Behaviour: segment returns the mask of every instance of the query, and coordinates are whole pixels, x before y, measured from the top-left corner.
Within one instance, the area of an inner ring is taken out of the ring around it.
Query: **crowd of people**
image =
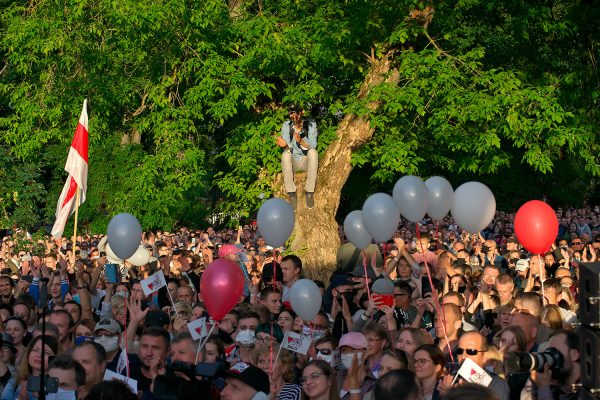
[[[147,264],[138,267],[122,261],[117,280],[112,282],[106,272],[107,258],[101,235],[81,235],[74,245],[68,238],[40,240],[28,246],[22,243],[26,235],[8,231],[0,235],[0,314],[3,329],[0,359],[0,387],[2,400],[39,398],[40,376],[45,370],[48,396],[85,399],[132,399],[221,398],[226,400],[293,399],[325,400],[394,399],[565,399],[578,397],[580,372],[577,324],[579,265],[583,262],[594,262],[600,253],[600,208],[558,210],[559,236],[546,254],[532,255],[523,250],[513,234],[514,214],[498,212],[488,229],[474,235],[463,231],[450,220],[401,225],[390,243],[370,245],[363,253],[343,239],[337,254],[337,267],[328,282],[315,281],[323,295],[321,311],[310,322],[299,317],[289,302],[291,288],[309,269],[296,254],[285,255],[265,243],[254,223],[232,230],[193,230],[182,228],[172,232],[144,232],[141,242],[153,255]],[[204,305],[200,282],[205,267],[219,257],[236,262],[246,275],[245,289],[238,303],[221,321],[212,321]],[[288,351],[283,340],[289,331],[308,338],[310,346],[306,353]],[[166,278],[167,286],[146,296],[140,281],[161,270]],[[204,317],[211,334],[200,342],[188,330],[188,323]],[[478,381],[458,372],[467,359],[483,371],[486,379]],[[542,368],[529,372],[525,353],[543,354]],[[128,377],[136,381],[134,388],[113,376]],[[48,389],[53,378],[59,390]]]

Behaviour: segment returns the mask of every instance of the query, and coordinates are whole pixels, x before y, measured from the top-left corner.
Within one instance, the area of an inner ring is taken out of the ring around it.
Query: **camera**
[[[564,363],[564,359],[562,354],[556,349],[551,347],[543,352],[533,352],[529,353],[525,352],[512,352],[507,354],[505,361],[506,369],[511,373],[517,373],[533,371],[535,370],[540,371],[544,370],[545,365],[549,366],[552,372],[552,377],[557,379],[563,371]]]
[[[183,400],[200,398],[207,399],[211,399],[211,387],[214,386],[220,390],[224,385],[224,381],[220,376],[227,368],[226,364],[222,362],[210,363],[199,363],[195,365],[191,363],[179,362],[174,362],[166,365],[166,371],[164,375],[159,375],[155,380],[154,395],[157,400]]]

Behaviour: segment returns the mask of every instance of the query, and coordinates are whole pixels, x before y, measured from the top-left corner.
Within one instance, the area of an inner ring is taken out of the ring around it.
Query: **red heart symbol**
[[[153,283],[149,283],[148,286],[149,289],[152,290],[154,285]]]
[[[288,338],[288,343],[292,342],[293,340],[293,338],[289,337]]]
[[[471,371],[471,375],[477,374],[477,373],[473,368]]]
[[[201,334],[201,327],[196,327],[195,330],[197,334]]]

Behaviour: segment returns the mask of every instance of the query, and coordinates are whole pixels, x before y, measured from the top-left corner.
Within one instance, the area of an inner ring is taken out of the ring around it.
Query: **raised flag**
[[[311,343],[311,339],[307,336],[295,333],[291,331],[287,331],[283,339],[281,347],[300,354],[306,355]]]
[[[478,384],[486,387],[489,386],[492,381],[492,377],[482,368],[469,358],[465,358],[462,364],[457,373],[457,375],[462,377],[466,381],[470,383]]]
[[[203,337],[208,336],[208,331],[206,325],[206,319],[207,318],[204,317],[191,321],[187,324],[188,329],[191,335],[193,340],[199,340]]]
[[[155,273],[149,277],[145,279],[140,282],[145,296],[148,296],[153,293],[157,291],[161,288],[167,286],[167,284],[162,270],[160,270]]]
[[[62,236],[68,217],[74,212],[76,207],[85,201],[87,188],[88,156],[88,128],[87,99],[84,101],[82,110],[72,143],[71,144],[65,167],[65,169],[69,174],[57,203],[56,220],[51,232],[53,237],[58,238]],[[79,188],[80,192],[79,204],[76,204],[77,194]]]

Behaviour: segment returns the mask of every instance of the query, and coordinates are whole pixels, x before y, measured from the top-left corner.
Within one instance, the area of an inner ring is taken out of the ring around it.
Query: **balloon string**
[[[425,250],[422,243],[421,238],[420,232],[419,223],[416,223],[416,233],[418,245],[420,249],[420,253],[422,254],[428,278],[433,295],[434,299],[434,304],[436,308],[437,315],[441,314],[442,318],[442,329],[451,360],[453,363],[455,362],[451,347],[448,339],[446,327],[446,321],[444,309],[440,306],[437,289],[434,287],[429,267],[425,255]]]
[[[364,249],[363,251],[362,249],[363,265],[365,276],[365,283],[368,296],[369,304],[371,301],[371,294],[369,286],[367,268],[367,255]],[[372,320],[373,316],[371,316]]]
[[[542,299],[544,303],[545,298],[544,285],[544,278],[543,271],[545,266],[542,264],[542,260],[540,255],[538,253],[538,263],[540,271],[541,290],[542,294]]]
[[[270,337],[269,354],[270,364],[269,373],[270,377],[272,377],[273,371],[273,334],[274,336],[273,329],[273,325],[271,322],[270,327]]]
[[[441,246],[440,246],[441,244],[438,238],[439,228],[439,221],[436,220],[435,223],[435,235],[436,245],[436,249],[439,250]]]
[[[127,320],[128,310],[127,303],[125,309],[124,333],[125,347],[124,352],[125,350],[126,370],[126,375],[129,379],[130,375],[130,368],[128,354],[128,348],[127,327]],[[126,297],[126,301],[129,301],[129,298]],[[121,373],[121,371],[117,371],[117,373]]]
[[[272,285],[275,289],[276,287],[276,268],[277,262],[276,262],[278,254],[278,253],[277,249],[273,249],[273,259],[272,266],[273,272]]]
[[[387,257],[388,256],[388,252],[387,243],[385,242],[382,243],[383,257],[383,264],[385,267],[386,263]]]

